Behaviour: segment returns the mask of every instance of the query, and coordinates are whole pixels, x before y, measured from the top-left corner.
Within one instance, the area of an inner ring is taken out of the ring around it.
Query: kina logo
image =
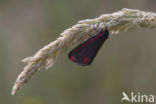
[[[124,93],[126,92],[122,92],[122,96],[123,96],[121,100],[121,102],[127,102],[125,101],[132,102],[150,102],[148,103],[153,102],[154,102],[154,100],[155,96],[153,95],[148,95],[142,94],[139,92],[135,94],[134,92],[131,92],[128,97],[128,94]]]

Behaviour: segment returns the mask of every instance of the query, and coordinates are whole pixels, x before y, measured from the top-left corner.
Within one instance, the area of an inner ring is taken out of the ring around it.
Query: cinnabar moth
[[[93,61],[97,53],[105,41],[108,37],[109,36],[109,32],[107,29],[104,31],[101,30],[97,35],[92,37],[79,45],[71,51],[68,55],[69,59],[74,62],[78,64],[79,65],[85,66],[90,65]]]

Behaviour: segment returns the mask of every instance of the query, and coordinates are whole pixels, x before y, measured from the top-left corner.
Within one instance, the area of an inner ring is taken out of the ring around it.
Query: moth
[[[68,58],[72,61],[78,64],[78,65],[87,66],[92,64],[90,63],[92,63],[94,59],[101,47],[107,39],[109,35],[109,31],[107,29],[104,31],[102,30],[94,36],[85,41],[72,50],[68,55]]]

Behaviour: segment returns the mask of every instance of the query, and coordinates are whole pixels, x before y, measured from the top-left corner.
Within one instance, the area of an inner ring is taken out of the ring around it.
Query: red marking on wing
[[[77,52],[84,47],[93,42],[96,40],[97,40],[104,34],[100,33],[98,36],[90,40],[78,48],[73,51],[76,52]]]
[[[89,57],[85,57],[83,60],[83,62],[87,64],[88,63],[90,62],[90,58]]]
[[[76,60],[75,56],[71,56],[70,58],[72,61]]]

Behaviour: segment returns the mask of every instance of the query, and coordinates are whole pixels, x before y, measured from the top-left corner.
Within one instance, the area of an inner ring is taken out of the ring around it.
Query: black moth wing
[[[71,51],[68,55],[69,59],[74,62],[78,64],[79,65],[85,66],[90,65],[93,61],[97,53],[107,38],[108,38],[109,32],[107,29],[104,31],[102,31],[95,36],[92,37],[79,45]]]

